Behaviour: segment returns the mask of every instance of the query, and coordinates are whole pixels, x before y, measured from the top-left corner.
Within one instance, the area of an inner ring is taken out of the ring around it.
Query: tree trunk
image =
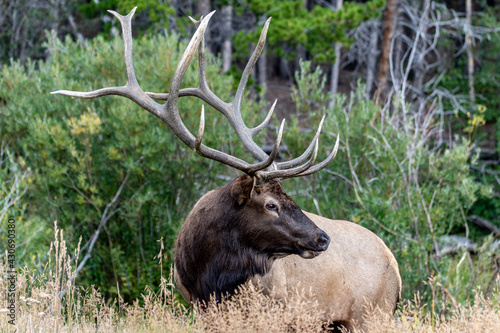
[[[393,73],[391,73],[395,76],[391,78],[393,86],[394,86],[396,91],[400,89],[401,82],[402,76],[401,78],[402,68],[401,61],[404,53],[403,38],[401,37],[404,33],[404,29],[401,24],[397,24],[396,29],[396,36],[401,36],[396,39],[394,43],[393,56],[391,60],[393,63]],[[392,74],[387,74],[390,75]]]
[[[8,11],[7,9],[8,7],[7,3],[1,2],[0,5],[0,32],[4,31],[3,30],[3,25],[6,20],[6,15]]]
[[[297,45],[296,48],[296,54],[294,64],[292,70],[294,73],[298,71],[300,71],[300,62],[306,60],[306,50],[304,46],[302,45]],[[308,0],[303,0],[304,8],[308,10],[309,11],[310,10],[309,5],[310,7],[310,4]]]
[[[280,57],[279,60],[279,67],[280,77],[283,79],[287,79],[285,80],[292,79],[293,81],[293,75],[290,71],[289,67],[288,62],[285,57]],[[286,45],[284,44],[282,44],[282,48],[285,49],[286,49]]]
[[[198,0],[198,4],[197,8],[198,12],[199,15],[203,15],[205,16],[209,13],[210,13],[211,8],[210,1],[208,0]]]
[[[205,18],[205,16],[210,13],[211,9],[211,5],[209,0],[198,0],[197,5],[197,12],[200,18],[202,14]],[[207,50],[211,51],[213,50],[211,46],[211,39],[210,24],[207,29],[205,34],[205,38],[206,46]]]
[[[232,60],[232,43],[231,39],[232,33],[232,6],[228,5],[229,6],[223,6],[221,11],[223,19],[223,38],[221,51],[222,57],[222,69],[223,73],[227,72],[231,68]]]
[[[475,99],[474,82],[474,60],[472,50],[472,39],[469,31],[466,36],[466,48],[468,61],[467,70],[468,68],[469,97],[472,103]],[[471,25],[472,3],[472,0],[466,0],[466,23],[469,28]]]
[[[267,67],[266,46],[263,47],[262,53],[259,59],[257,64],[258,68],[258,79],[259,83],[263,89],[264,90],[266,89],[267,81]]]
[[[59,26],[60,13],[59,9],[61,5],[62,6],[65,4],[60,4],[58,0],[51,0],[50,2],[49,0],[49,5],[51,16],[51,30],[56,31],[57,33]]]
[[[377,55],[378,57],[377,43],[379,31],[378,21],[371,21],[370,42],[370,47],[369,45],[370,53],[369,58],[367,64],[366,90],[366,96],[368,100],[371,96],[372,90],[375,78],[376,65]]]
[[[416,55],[414,64],[413,69],[415,73],[415,77],[413,85],[416,90],[419,91],[421,90],[426,72],[424,66],[424,58],[425,56],[424,51],[426,48],[426,41],[424,38],[420,38],[421,40],[421,46],[417,43],[417,47],[421,49]],[[414,32],[422,37],[427,34],[428,29],[429,9],[431,5],[429,0],[424,0],[422,16],[420,20],[421,22],[419,26],[419,31]]]
[[[334,63],[332,66],[331,71],[330,92],[334,96],[337,92],[338,88],[338,84],[340,67],[341,45],[341,44],[336,42],[335,47],[335,52],[336,58]]]
[[[340,43],[336,43],[334,47],[335,47],[335,56],[336,56],[334,64],[333,63],[331,71],[330,92],[333,97],[337,92],[338,88],[339,72],[341,53],[341,45]],[[342,8],[343,4],[343,0],[337,0],[336,9],[338,10]],[[329,107],[333,107],[333,101],[329,101]]]
[[[384,11],[383,20],[383,37],[381,51],[381,55],[379,61],[379,71],[377,80],[378,86],[378,91],[382,98],[385,96],[387,89],[387,81],[389,72],[390,64],[390,60],[391,42],[393,37],[395,33],[397,16],[398,4],[399,0],[387,0],[386,7]]]
[[[15,1],[14,3],[11,20],[11,29],[10,46],[11,44],[9,55],[10,58],[20,58],[22,63],[24,64],[24,57],[22,51],[21,53],[22,45],[21,47],[23,41],[21,40],[20,35],[23,25],[22,16],[23,18],[23,13],[19,11],[18,1]]]
[[[305,47],[301,45],[297,45],[296,50],[296,55],[294,65],[293,72],[300,71],[300,62],[306,60],[306,51]]]

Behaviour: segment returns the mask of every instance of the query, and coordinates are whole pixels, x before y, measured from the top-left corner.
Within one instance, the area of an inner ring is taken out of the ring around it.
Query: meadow
[[[106,298],[96,287],[84,288],[75,286],[73,279],[77,260],[73,261],[66,245],[63,232],[55,226],[55,237],[51,244],[48,256],[50,260],[41,274],[25,268],[18,271],[16,286],[17,292],[16,296],[15,325],[9,324],[7,301],[2,295],[0,303],[0,331],[5,332],[130,332],[326,332],[328,327],[319,318],[319,312],[314,309],[314,299],[304,291],[301,296],[286,304],[263,295],[256,286],[248,284],[240,288],[234,296],[218,304],[212,302],[202,311],[196,307],[190,309],[181,301],[172,281],[172,275],[166,272],[157,291],[147,286],[139,298],[130,303],[124,302],[122,298]],[[465,304],[458,304],[445,313],[437,314],[433,311],[434,304],[424,304],[417,294],[413,300],[403,300],[392,318],[383,317],[374,309],[371,313],[368,332],[402,333],[407,332],[479,332],[500,332],[500,296],[498,289],[492,298],[485,299],[479,290],[473,300]],[[8,281],[2,278],[0,285],[2,293],[8,289]],[[2,271],[8,270],[4,261]],[[162,252],[158,256],[161,262]]]

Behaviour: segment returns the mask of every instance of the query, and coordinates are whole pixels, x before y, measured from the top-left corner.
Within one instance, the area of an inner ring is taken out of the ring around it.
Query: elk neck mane
[[[239,231],[245,220],[243,205],[238,205],[231,191],[234,184],[243,178],[239,177],[232,182],[207,193],[199,200],[184,222],[187,232],[181,233],[177,239],[175,255],[177,264],[175,268],[184,285],[189,291],[195,300],[207,301],[214,296],[217,301],[227,294],[231,294],[251,277],[257,275],[263,275],[270,270],[275,259],[272,254],[259,251],[246,244]],[[281,191],[281,187],[277,181],[266,185],[271,191]],[[183,246],[184,251],[176,251]]]

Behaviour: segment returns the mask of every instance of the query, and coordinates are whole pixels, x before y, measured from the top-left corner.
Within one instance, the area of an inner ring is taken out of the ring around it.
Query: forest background
[[[83,101],[48,93],[60,89],[84,91],[126,83],[120,25],[106,10],[111,9],[123,14],[139,6],[133,22],[135,68],[144,91],[165,92],[194,25],[188,20],[217,9],[206,36],[210,55],[207,73],[212,91],[229,101],[266,18],[272,17],[265,53],[254,70],[244,105],[246,123],[259,124],[273,100],[278,97],[277,112],[267,134],[260,137],[263,147],[272,142],[279,118],[288,118],[281,157],[285,159],[304,151],[322,114],[327,114],[321,146],[325,156],[340,133],[340,153],[328,168],[313,176],[284,181],[285,188],[303,209],[328,217],[354,221],[377,233],[395,253],[403,280],[403,299],[412,299],[415,293],[433,304],[432,310],[442,314],[461,303],[473,301],[478,289],[488,297],[498,295],[500,270],[500,163],[498,142],[500,137],[500,6],[493,1],[435,1],[423,0],[321,1],[303,0],[281,1],[155,1],[16,0],[0,2],[0,220],[0,251],[6,251],[8,218],[16,221],[17,265],[39,275],[51,269],[48,252],[54,232],[54,220],[63,231],[70,254],[79,248],[81,259],[70,262],[76,268],[75,283],[83,287],[96,286],[108,299],[120,297],[129,303],[139,297],[146,286],[159,289],[161,276],[171,269],[174,238],[191,208],[204,193],[233,179],[238,172],[203,159],[185,148],[164,124],[129,101],[115,96]],[[246,155],[229,125],[216,111],[208,110],[205,144],[238,156]],[[200,101],[183,98],[180,103],[186,125],[194,132],[199,120]],[[197,86],[197,71],[193,64],[184,78],[184,86]]]

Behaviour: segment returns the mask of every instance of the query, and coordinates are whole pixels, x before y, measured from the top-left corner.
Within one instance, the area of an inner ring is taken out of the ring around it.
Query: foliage
[[[286,56],[291,58],[295,57],[295,46],[300,45],[310,52],[314,60],[321,63],[334,61],[336,56],[332,47],[336,43],[341,43],[345,46],[349,46],[352,41],[347,36],[348,30],[358,27],[362,21],[380,17],[381,9],[386,3],[382,0],[372,0],[362,4],[351,1],[345,2],[343,7],[339,10],[334,10],[316,4],[310,11],[305,8],[304,0],[280,1],[253,0],[246,3],[248,10],[258,18],[263,17],[272,17],[272,23],[269,29],[267,41],[269,45],[273,47],[273,51],[279,56]],[[239,54],[245,54],[247,45],[257,40],[262,28],[250,33],[241,30],[234,37],[234,46]]]
[[[480,110],[477,104],[486,108],[483,112],[486,121],[495,121],[499,118],[497,110],[500,108],[500,92],[498,82],[500,82],[500,65],[497,60],[497,56],[500,51],[500,33],[498,31],[484,35],[485,40],[480,40],[473,44],[473,52],[475,61],[474,88],[476,95],[477,101],[466,101],[472,105],[463,105],[474,114]],[[453,51],[460,54],[455,61],[451,63],[451,67],[441,81],[442,86],[458,95],[468,95],[469,87],[467,72],[467,53],[461,51],[457,45]],[[500,27],[499,15],[500,11],[500,6],[488,7],[483,11],[473,16],[473,24],[475,25],[494,30]]]
[[[319,213],[324,216],[351,220],[368,228],[378,234],[396,255],[403,280],[403,298],[411,298],[415,291],[419,291],[425,301],[433,301],[437,295],[449,294],[457,302],[469,300],[475,287],[480,286],[485,290],[495,278],[494,264],[498,259],[499,242],[490,237],[480,239],[476,254],[472,257],[465,249],[459,249],[456,257],[444,255],[444,241],[448,235],[468,236],[470,228],[466,218],[470,209],[479,197],[486,198],[491,195],[491,188],[476,181],[470,172],[470,166],[476,162],[477,154],[472,153],[473,146],[465,139],[459,139],[457,145],[444,149],[431,148],[427,132],[416,129],[409,120],[405,131],[398,116],[400,112],[388,114],[372,101],[365,99],[362,86],[349,97],[340,95],[335,97],[335,106],[328,110],[322,98],[316,103],[310,101],[311,95],[294,92],[298,110],[310,109],[308,123],[312,123],[324,113],[328,114],[324,126],[327,134],[326,145],[332,145],[337,132],[342,140],[337,157],[327,169],[307,179],[309,186],[304,186],[304,180],[288,181],[285,186],[303,209]],[[307,91],[316,90],[309,85],[322,81],[320,70],[312,71],[306,62],[297,76],[298,86]],[[303,130],[300,136],[294,133],[286,141],[290,151],[303,151],[314,133]]]
[[[498,111],[500,107],[500,91],[499,87],[500,77],[500,65],[498,61],[498,55],[500,51],[500,22],[499,18],[500,6],[487,6],[485,2],[481,2],[484,10],[473,16],[473,24],[478,26],[497,31],[485,35],[485,40],[476,41],[473,45],[473,51],[475,63],[474,82],[474,89],[476,93],[476,101],[471,101],[467,98],[464,102],[464,108],[470,111],[465,115],[457,115],[455,125],[469,135],[472,141],[480,145],[491,146],[492,141],[496,141],[497,149],[499,152],[500,128],[499,115]],[[456,94],[464,96],[468,94],[469,86],[467,72],[467,56],[464,51],[458,57],[442,80],[442,86]],[[499,165],[497,152],[496,156],[491,156],[489,161],[477,168],[474,172],[478,180],[486,184],[493,184],[495,193],[500,192]],[[472,212],[497,224],[500,223],[500,199],[497,195],[489,200],[481,199],[472,207]],[[488,123],[491,130],[487,131],[484,126]]]
[[[87,91],[96,88],[123,84],[125,80],[122,40],[115,38],[108,40],[101,36],[83,45],[68,39],[62,41],[50,35],[47,47],[52,57],[45,63],[28,61],[24,67],[19,61],[3,67],[0,82],[0,136],[8,144],[7,163],[0,165],[0,179],[12,184],[12,175],[21,170],[31,172],[19,185],[28,190],[8,212],[19,221],[20,252],[19,262],[42,272],[48,261],[46,253],[54,219],[63,227],[72,253],[82,235],[82,253],[86,254],[91,239],[102,224],[103,230],[89,259],[76,282],[85,286],[96,285],[107,296],[121,296],[127,301],[134,301],[146,285],[154,286],[153,295],[162,284],[159,272],[171,263],[174,238],[183,219],[198,198],[205,192],[227,181],[235,172],[215,163],[201,159],[183,146],[164,124],[123,98],[105,97],[90,101],[49,95],[50,91],[61,89]],[[329,114],[324,126],[323,147],[332,146],[338,132],[341,139],[341,150],[330,167],[310,177],[285,181],[284,185],[302,208],[328,217],[348,219],[366,226],[381,236],[397,256],[404,283],[404,298],[410,298],[418,290],[424,299],[445,312],[454,302],[471,300],[477,285],[491,295],[496,278],[492,268],[498,261],[498,240],[477,233],[475,253],[460,248],[451,255],[443,253],[443,240],[448,236],[471,236],[475,228],[467,223],[467,214],[479,204],[497,205],[491,214],[499,211],[498,201],[490,200],[490,187],[480,183],[469,173],[477,158],[471,142],[479,126],[489,115],[481,106],[466,120],[470,135],[447,148],[433,148],[428,135],[413,126],[411,119],[401,120],[400,100],[394,100],[395,109],[390,113],[364,97],[362,87],[350,96],[336,96],[333,110],[326,107],[331,96],[323,92],[326,81],[320,69],[312,71],[310,63],[303,63],[293,98],[300,114],[293,116],[284,138],[289,153],[303,151],[314,133],[303,125],[318,122],[323,113]],[[370,2],[356,9],[346,4],[345,11],[336,12],[317,6],[308,12],[301,1],[273,2],[248,1],[256,15],[274,16],[268,39],[276,49],[303,45],[321,61],[334,59],[330,49],[334,41],[350,42],[343,37],[344,29],[360,19],[379,14],[380,2]],[[144,91],[167,90],[176,64],[185,45],[175,35],[138,38],[135,47],[135,67]],[[204,143],[241,157],[245,156],[227,122],[213,110],[208,112]],[[230,77],[220,75],[217,61],[209,57],[208,78],[215,93],[227,100],[234,83]],[[193,132],[197,129],[201,104],[193,99],[182,98],[181,105],[183,119]],[[253,100],[244,105],[247,124],[256,124],[263,115]],[[183,80],[185,86],[197,86],[196,59]],[[162,266],[158,267],[153,260],[163,236],[167,248]],[[242,47],[248,42],[239,34],[235,44]],[[106,222],[104,215],[109,206],[111,217]],[[244,37],[257,40],[252,33]],[[311,30],[296,30],[309,25]],[[432,123],[426,131],[434,131]],[[331,23],[344,22],[342,27]],[[292,42],[293,33],[299,42]],[[271,8],[281,8],[277,14]]]
[[[300,115],[306,115],[310,109],[317,110],[325,107],[327,102],[329,101],[329,95],[324,93],[326,81],[326,76],[322,74],[322,69],[318,66],[312,73],[311,69],[312,63],[309,61],[303,61],[302,59],[298,61],[301,69],[295,73],[297,87],[293,86],[292,89],[292,99],[297,109],[297,113]]]
[[[24,64],[29,58],[39,59],[44,57],[44,49],[42,44],[45,39],[45,31],[54,29],[58,29],[61,34],[69,33],[71,27],[63,24],[68,18],[74,10],[77,0],[70,0],[64,1],[64,6],[59,6],[60,2],[41,0],[19,0],[15,1],[0,1],[0,64],[7,63],[12,59],[16,59],[20,61]]]
[[[7,228],[9,221],[18,226],[15,231],[22,234],[26,232],[30,228],[19,228],[19,222],[22,221],[25,207],[21,200],[26,191],[26,183],[29,179],[29,170],[23,170],[23,166],[18,163],[14,155],[6,145],[2,142],[0,145],[0,240],[1,244],[8,244],[8,235]],[[20,252],[19,256],[23,255]]]
[[[72,250],[83,236],[82,250],[85,255],[92,237],[102,223],[102,230],[89,260],[76,281],[83,286],[95,285],[107,294],[115,295],[119,292],[126,300],[135,299],[146,285],[159,285],[158,267],[152,263],[158,247],[157,241],[163,236],[167,249],[164,267],[171,261],[173,242],[182,221],[198,198],[205,192],[230,179],[236,173],[217,163],[201,159],[184,146],[171,132],[167,126],[125,98],[105,97],[94,100],[82,100],[48,94],[59,89],[86,91],[107,86],[121,85],[126,82],[122,40],[118,38],[108,41],[101,37],[92,40],[85,46],[68,38],[64,42],[51,35],[47,45],[52,55],[49,62],[28,62],[25,68],[18,62],[3,67],[0,83],[0,137],[7,138],[10,149],[18,164],[31,171],[26,193],[20,203],[26,209],[18,224],[39,231],[27,246],[28,235],[19,235],[20,252],[36,243],[31,256],[20,261],[40,268],[46,260],[45,251],[49,243],[47,231],[56,219],[67,237]],[[175,37],[156,36],[135,40],[135,68],[141,85],[145,91],[168,90],[171,78],[186,44]],[[204,142],[208,145],[245,158],[227,121],[208,107]],[[213,91],[224,99],[229,100],[231,78],[219,75],[219,63],[208,57],[207,76]],[[181,98],[180,109],[186,126],[194,133],[198,127],[201,104],[197,99]],[[257,123],[265,116],[252,101],[244,102],[249,126]],[[197,60],[193,61],[182,83],[186,86],[197,86]],[[104,223],[106,210],[110,219]]]
[[[106,13],[106,10],[114,10],[123,15],[127,14],[135,7],[137,7],[136,16],[138,18],[135,23],[136,27],[135,32],[152,31],[166,31],[169,27],[168,17],[175,14],[174,8],[167,2],[151,0],[105,0],[103,1],[92,1],[79,4],[78,11],[87,19],[102,20],[102,13]],[[103,27],[103,32],[108,33],[110,29],[113,25],[120,26],[113,19],[105,23]]]

